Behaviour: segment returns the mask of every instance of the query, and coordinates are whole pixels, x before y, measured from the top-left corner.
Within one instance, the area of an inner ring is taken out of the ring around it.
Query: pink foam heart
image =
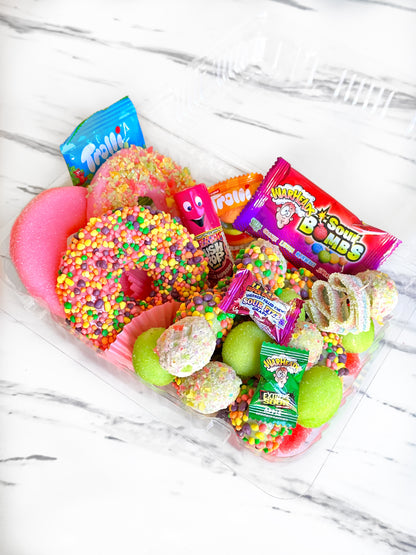
[[[10,241],[10,254],[20,278],[29,293],[46,305],[53,314],[64,317],[64,311],[55,290],[58,271],[62,255],[67,248],[67,238],[86,224],[86,200],[87,190],[81,187],[60,187],[46,190],[35,197],[23,210],[13,225]]]

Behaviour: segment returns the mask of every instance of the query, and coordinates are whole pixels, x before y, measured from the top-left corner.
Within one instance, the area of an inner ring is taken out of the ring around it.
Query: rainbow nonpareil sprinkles
[[[68,323],[100,349],[107,349],[123,328],[133,317],[147,308],[171,300],[184,301],[189,295],[203,289],[207,273],[207,263],[197,242],[191,234],[168,214],[157,210],[136,206],[116,210],[105,214],[99,218],[91,218],[85,228],[76,233],[62,261],[57,280],[57,294],[63,304]],[[123,273],[136,268],[143,269],[152,281],[152,291],[147,299],[131,299],[124,294],[120,279]]]

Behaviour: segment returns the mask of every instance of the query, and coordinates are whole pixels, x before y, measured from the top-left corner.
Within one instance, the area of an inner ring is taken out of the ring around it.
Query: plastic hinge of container
[[[213,419],[207,424],[206,430],[218,440],[222,442],[222,443],[226,443],[231,435],[231,431],[226,424],[219,420]]]

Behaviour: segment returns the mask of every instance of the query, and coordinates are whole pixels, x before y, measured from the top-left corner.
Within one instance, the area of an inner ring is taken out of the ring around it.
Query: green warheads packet
[[[288,428],[295,428],[298,417],[297,403],[298,404],[299,385],[308,362],[308,351],[300,350],[275,344],[263,342],[260,354],[261,366],[259,383],[250,404],[249,417],[258,420],[271,423],[279,424]]]

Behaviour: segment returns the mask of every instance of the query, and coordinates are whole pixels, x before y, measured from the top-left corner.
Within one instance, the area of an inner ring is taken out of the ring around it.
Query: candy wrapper
[[[365,224],[350,211],[328,194],[291,167],[284,159],[278,158],[253,197],[235,221],[233,227],[273,242],[281,248],[287,260],[297,267],[306,267],[318,277],[328,278],[331,273],[338,272],[353,274],[369,269],[377,269],[388,257],[401,242],[389,233]]]
[[[236,218],[241,212],[243,208],[251,198],[263,180],[263,175],[255,173],[252,173],[234,177],[218,183],[208,188],[214,207],[221,221],[232,224]]]
[[[97,112],[82,122],[65,141],[60,147],[61,152],[66,162],[74,185],[87,186],[97,170],[106,159],[119,150],[133,145],[144,147],[145,143],[135,108],[130,99],[127,96],[105,109]]]
[[[190,232],[194,234],[208,261],[209,271],[208,281],[214,287],[220,279],[233,275],[233,259],[220,222],[205,184],[200,184],[184,190],[175,194],[174,197],[180,213],[182,222]]]
[[[252,236],[234,228],[233,223],[241,212],[243,208],[251,198],[263,180],[263,175],[256,173],[251,173],[234,177],[218,183],[208,188],[209,193],[216,211],[219,217],[228,243],[232,253],[235,254],[240,248],[249,244],[252,240]]]
[[[265,422],[277,424],[290,428],[295,428],[298,417],[298,406],[299,385],[308,361],[308,352],[283,346],[264,342],[261,348],[260,356],[261,362],[260,379],[256,390],[251,401],[249,411],[249,417],[258,420]]]
[[[284,346],[289,342],[303,303],[302,299],[296,299],[289,304],[284,303],[275,295],[263,287],[261,283],[257,281],[253,273],[249,270],[242,270],[237,272],[225,296],[218,307],[225,312],[229,312],[242,315],[249,315],[253,321],[273,339]]]

